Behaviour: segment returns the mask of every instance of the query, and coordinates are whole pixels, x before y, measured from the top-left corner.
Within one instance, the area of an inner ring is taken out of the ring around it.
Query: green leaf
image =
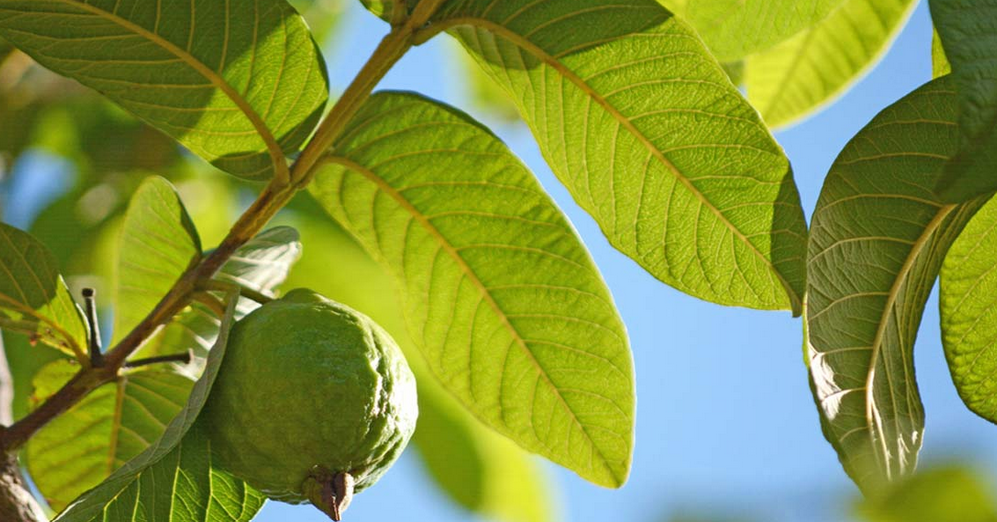
[[[687,0],[685,7],[685,18],[691,22],[712,52],[721,60],[730,61],[767,49],[816,24],[826,17],[843,0]]]
[[[297,231],[289,227],[277,227],[264,231],[237,250],[214,277],[219,280],[233,283],[274,298],[274,289],[284,282],[292,266],[301,257],[302,245]],[[219,318],[202,303],[195,302],[175,317],[173,321],[148,340],[133,357],[137,358],[173,354],[193,350],[196,358],[200,360],[206,357],[209,349],[216,341],[220,322]],[[241,298],[236,313],[236,319],[241,318],[260,305],[249,299]]]
[[[926,470],[892,487],[882,495],[860,501],[855,510],[860,519],[870,522],[995,522],[997,514],[990,484],[982,480],[976,473],[964,468],[949,465]]]
[[[164,428],[183,406],[193,384],[191,379],[168,368],[125,373],[115,382],[100,387],[75,406],[48,424],[31,439],[26,448],[28,467],[32,480],[54,510],[61,510],[82,493],[97,485],[123,464],[143,451],[162,434]],[[54,393],[80,369],[69,361],[58,361],[49,364],[36,375],[34,402],[38,404]]]
[[[950,63],[959,99],[960,152],[946,167],[945,175],[937,184],[940,196],[947,202],[961,202],[979,195],[997,190],[997,0],[931,0],[928,4],[947,59]]]
[[[969,409],[992,422],[997,422],[997,397],[993,394],[997,388],[997,343],[993,333],[997,331],[997,309],[993,306],[997,295],[997,274],[994,270],[994,261],[997,257],[997,199],[992,199],[970,222],[950,249],[941,270],[940,305],[942,340],[952,377],[957,390]]]
[[[817,25],[764,52],[748,57],[746,71],[748,98],[771,127],[789,125],[831,103],[877,63],[886,52],[917,4],[912,0],[846,0],[843,4]]]
[[[940,38],[936,29],[933,29],[932,48],[932,77],[937,78],[951,73],[952,71],[951,65],[947,58]]]
[[[634,389],[632,359],[623,325],[603,281],[573,229],[535,179],[496,137],[464,114],[413,94],[383,93],[370,98],[335,146],[309,189],[322,205],[400,280],[410,332],[439,380],[480,419],[520,444],[598,484],[616,488],[624,483],[630,467],[634,417]]]
[[[180,141],[190,150],[225,171],[252,180],[287,172],[286,155],[296,152],[321,116],[328,94],[324,63],[305,23],[285,0],[193,0],[189,2],[151,2],[143,0],[5,0],[0,8],[0,35],[53,71],[72,78],[100,92],[151,125]]]
[[[716,303],[764,309],[791,309],[798,314],[805,283],[806,225],[789,162],[752,107],[744,99],[689,26],[652,0],[612,3],[607,0],[580,0],[559,2],[455,0],[444,5],[426,31],[449,30],[508,93],[531,128],[549,165],[581,206],[593,216],[612,244],[659,279],[689,294]]]
[[[814,392],[827,438],[834,445],[847,472],[867,492],[913,471],[923,436],[923,411],[914,377],[913,346],[925,304],[948,248],[985,199],[958,205],[944,204],[933,195],[934,184],[958,145],[957,102],[948,77],[927,84],[883,111],[845,147],[828,174],[813,217],[810,241],[807,325],[809,329],[808,358]]]
[[[133,196],[122,227],[118,252],[116,308],[114,327],[114,334],[117,339],[123,338],[151,312],[187,269],[198,262],[201,256],[201,245],[197,232],[175,188],[165,179],[157,176],[146,179]]]
[[[203,423],[196,423],[212,386],[225,351],[229,331],[233,323],[237,300],[235,295],[230,294],[219,340],[210,352],[207,367],[201,378],[196,382],[185,406],[165,429],[162,436],[151,446],[116,471],[105,481],[79,498],[56,518],[54,522],[136,522],[170,520],[189,522],[249,522],[265,502],[263,495],[222,470],[213,466],[207,433]]]
[[[363,251],[359,245],[331,220],[300,216],[297,222],[309,247],[301,261],[295,267],[287,285],[291,287],[308,287],[365,313],[390,332],[404,351],[419,385],[420,417],[412,444],[424,463],[430,476],[453,501],[465,508],[494,520],[509,522],[541,522],[557,520],[553,504],[553,488],[535,460],[513,443],[480,423],[449,394],[434,377],[406,331],[405,321],[393,279]],[[329,259],[336,259],[336,270],[328,270]]]
[[[27,233],[0,222],[0,327],[7,331],[20,333],[82,359],[86,358],[87,326],[58,269],[57,260],[47,248]]]

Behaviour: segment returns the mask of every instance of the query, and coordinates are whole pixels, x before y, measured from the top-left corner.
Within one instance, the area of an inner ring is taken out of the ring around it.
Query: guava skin
[[[333,473],[346,472],[354,478],[356,493],[374,484],[402,453],[415,428],[418,411],[415,380],[398,346],[383,329],[361,313],[302,288],[255,310],[233,326],[222,364],[206,406],[211,425],[212,454],[220,465],[272,499],[298,504],[309,500],[301,488],[316,466]]]

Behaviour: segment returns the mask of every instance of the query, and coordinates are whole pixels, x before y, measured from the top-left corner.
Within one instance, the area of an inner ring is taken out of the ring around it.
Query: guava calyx
[[[302,485],[302,490],[314,506],[327,515],[333,520],[339,522],[342,518],[342,514],[349,506],[352,500],[355,484],[355,480],[351,474],[347,472],[334,473],[317,465]]]

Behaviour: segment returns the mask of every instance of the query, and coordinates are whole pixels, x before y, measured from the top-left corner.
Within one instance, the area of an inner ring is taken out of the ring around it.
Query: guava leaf
[[[931,0],[929,3],[933,20],[952,71],[959,98],[960,151],[945,168],[945,174],[936,185],[941,198],[948,202],[959,202],[997,190],[997,0]]]
[[[814,392],[826,437],[834,445],[847,472],[865,492],[875,492],[887,482],[912,473],[923,438],[924,418],[914,374],[913,346],[924,307],[947,250],[985,200],[979,198],[964,204],[943,204],[932,190],[946,161],[958,150],[957,105],[953,83],[946,77],[928,83],[880,113],[843,150],[829,172],[813,215],[809,259],[808,308],[808,358]]]
[[[297,151],[321,115],[328,95],[325,65],[304,21],[285,0],[193,0],[189,2],[152,2],[145,0],[5,0],[0,7],[0,35],[44,66],[96,90],[226,172],[248,179],[264,179],[276,172],[287,172],[286,155]]]
[[[145,180],[132,197],[122,228],[118,250],[114,329],[114,338],[119,339],[124,337],[151,312],[188,268],[201,259],[201,245],[197,231],[176,190],[165,178],[154,176]]]
[[[945,465],[925,470],[891,487],[880,496],[862,499],[855,507],[856,518],[869,522],[991,522],[997,519],[997,510],[992,493],[992,486],[973,470],[954,465]]]
[[[455,0],[445,3],[424,31],[447,30],[459,39],[493,79],[507,92],[532,130],[548,163],[582,208],[593,216],[611,243],[662,281],[690,295],[720,304],[766,309],[790,309],[799,314],[805,283],[806,224],[789,163],[752,106],[747,103],[689,25],[675,17],[654,0],[637,0],[623,3],[598,0],[563,2]]]
[[[843,0],[686,0],[684,8],[684,16],[697,30],[717,59],[728,61],[738,59],[767,49],[818,23],[831,13],[833,9],[841,4]]]
[[[949,63],[942,45],[941,40],[936,29],[933,29],[932,48],[932,77],[937,78],[951,73],[952,71],[951,64]]]
[[[997,273],[995,269],[997,257],[997,199],[991,199],[970,222],[951,248],[942,267],[940,283],[940,307],[942,340],[952,377],[959,394],[969,409],[991,422],[997,422],[997,344],[997,310],[994,305],[997,300]]]
[[[290,227],[274,227],[261,233],[237,250],[216,274],[215,279],[232,283],[272,297],[276,288],[284,282],[292,266],[301,257],[302,245],[297,231]],[[206,357],[209,350],[216,340],[221,319],[202,303],[196,302],[177,315],[173,320],[146,342],[133,357],[137,358],[173,354],[193,350],[195,357],[200,360]],[[260,305],[248,298],[240,298],[236,313],[236,320],[241,318]]]
[[[831,103],[877,63],[889,48],[918,3],[913,0],[846,0],[821,22],[766,51],[750,56],[746,59],[746,79],[748,98],[759,111],[768,125],[773,128],[789,125]]]
[[[52,421],[30,439],[26,447],[27,466],[33,482],[53,509],[60,510],[85,491],[97,485],[123,464],[140,453],[161,435],[164,428],[183,406],[193,385],[192,379],[165,367],[146,371],[126,372],[115,382],[100,387],[75,406]],[[56,361],[43,368],[34,378],[35,392],[31,401],[39,405],[79,371],[79,366],[68,361]]]
[[[288,283],[290,287],[308,287],[363,312],[391,333],[405,353],[418,382],[420,418],[411,444],[426,467],[430,478],[457,504],[490,520],[509,522],[543,522],[556,520],[554,486],[546,477],[537,461],[511,441],[476,420],[434,377],[407,333],[404,316],[393,278],[335,223],[321,216],[299,217],[294,223],[299,226],[305,243],[309,245],[301,261],[292,272]],[[327,270],[329,259],[336,259],[337,270]]]
[[[59,271],[57,261],[47,248],[29,234],[0,222],[0,328],[10,332],[16,332],[75,356],[81,360],[86,359],[87,334],[88,328]]]
[[[621,486],[628,475],[632,453],[634,418],[633,364],[625,329],[603,281],[577,234],[532,175],[494,135],[463,113],[413,94],[381,93],[370,98],[333,147],[309,189],[319,202],[400,280],[410,333],[443,385],[480,419],[526,448],[572,470],[592,482],[611,487]]]
[[[249,522],[263,505],[265,497],[228,473],[213,466],[209,442],[204,424],[196,422],[209,394],[224,355],[230,329],[233,323],[237,302],[235,294],[226,298],[227,306],[218,340],[210,352],[205,372],[196,383],[185,405],[164,430],[163,435],[136,457],[130,460],[99,485],[85,493],[62,512],[53,522],[138,522],[168,520],[181,520],[187,522]]]

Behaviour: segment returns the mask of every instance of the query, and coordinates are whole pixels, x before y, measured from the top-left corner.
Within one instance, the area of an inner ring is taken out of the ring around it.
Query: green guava
[[[248,314],[233,326],[223,360],[205,409],[211,426],[212,454],[220,465],[272,499],[293,503],[311,502],[337,520],[353,494],[373,485],[401,454],[415,428],[418,411],[415,380],[397,344],[381,327],[359,312],[305,289],[298,289]]]

